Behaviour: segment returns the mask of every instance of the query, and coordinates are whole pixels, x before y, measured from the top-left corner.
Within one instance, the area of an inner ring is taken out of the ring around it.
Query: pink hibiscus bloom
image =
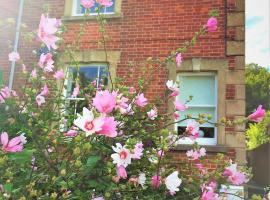
[[[20,58],[20,56],[18,52],[11,52],[10,54],[9,52],[8,58],[9,56],[9,61],[12,61],[10,62],[15,61],[15,62],[18,61]]]
[[[117,122],[114,119],[114,117],[104,117],[103,119],[102,117],[103,123],[102,127],[101,125],[101,130],[96,132],[98,133],[96,134],[103,135],[104,135],[108,137],[115,137],[117,136],[117,132],[116,130],[117,126]]]
[[[213,191],[204,191],[202,195],[201,200],[220,200],[221,199],[218,194]]]
[[[143,93],[139,94],[136,98],[135,102],[138,106],[143,107],[145,107],[148,103],[148,102],[147,98],[145,98]]]
[[[73,91],[72,95],[70,96],[73,98],[75,98],[79,95],[80,91],[80,86],[77,84]]]
[[[177,67],[180,67],[182,62],[182,54],[181,53],[177,53],[176,57],[176,61]]]
[[[230,166],[226,168],[225,169],[222,175],[228,178],[228,181],[235,185],[241,185],[248,182],[248,177],[247,179],[246,174],[242,172],[237,170],[237,164],[235,163],[233,164],[231,160],[230,162]]]
[[[76,137],[78,133],[78,131],[74,130],[70,129],[72,130],[67,131],[69,132],[64,133],[64,136],[67,137]]]
[[[60,80],[65,78],[65,74],[63,70],[59,70],[55,72],[54,77],[55,79]]]
[[[173,118],[176,120],[178,120],[180,116],[177,112],[174,112],[173,114]]]
[[[2,146],[2,150],[5,152],[21,152],[23,149],[23,144],[22,137],[20,136],[18,136],[14,138],[9,141],[9,138],[7,133],[5,132],[4,131],[1,135],[1,141],[0,139]]]
[[[134,149],[133,152],[135,152],[131,155],[133,159],[141,159],[141,156],[142,158],[144,147],[143,149],[143,144],[144,143],[140,142],[136,144]]]
[[[131,94],[135,94],[136,93],[136,89],[134,87],[130,87],[129,90],[130,95]]]
[[[151,178],[151,185],[155,188],[159,188],[161,184],[161,177],[156,175],[155,175]]]
[[[148,112],[147,113],[149,119],[154,120],[157,116],[157,108],[155,107]]]
[[[127,178],[127,174],[126,170],[124,166],[120,165],[121,166],[117,166],[117,175],[119,178],[120,179],[121,178],[126,179]]]
[[[40,106],[45,103],[46,103],[45,97],[41,95],[37,95],[36,98],[36,102],[38,105],[39,106]]]
[[[188,120],[187,123],[186,131],[189,136],[190,139],[194,140],[194,139],[198,138],[199,134],[199,123],[194,120]]]
[[[247,117],[248,120],[256,122],[261,122],[265,116],[265,111],[262,107],[262,105],[259,105],[255,112],[254,112]]]
[[[184,104],[183,104],[180,102],[175,101],[174,104],[176,110],[184,112],[182,111],[185,111],[188,107]]]
[[[200,158],[205,156],[206,155],[206,151],[205,148],[202,148],[198,150],[191,150],[187,151],[187,152],[186,154],[190,161],[191,160],[198,160]]]
[[[95,5],[95,4],[94,0],[81,0],[81,4],[84,8],[89,9]]]
[[[39,39],[46,45],[48,49],[53,48],[53,49],[57,49],[56,43],[59,39],[56,35],[55,37],[56,31],[57,33],[58,28],[61,24],[62,23],[58,20],[54,18],[49,18],[49,17],[42,14],[41,17],[39,26],[38,35]]]
[[[93,112],[84,107],[83,110],[83,115],[78,114],[77,113],[78,117],[75,121],[74,119],[74,124],[79,128],[85,132],[86,132],[86,136],[88,137],[88,136],[98,132],[102,130],[102,127],[105,123],[103,119],[101,118],[96,118],[95,120]]]
[[[49,92],[49,90],[47,84],[45,84],[40,94],[42,96],[48,96]]]
[[[124,97],[121,95],[123,94],[117,96],[117,104],[116,109],[120,109],[119,110],[121,114],[126,114],[127,112],[127,110],[129,106],[127,102],[129,101],[129,99],[125,97]]]
[[[95,98],[93,100],[93,106],[101,113],[108,113],[112,112],[112,111],[116,106],[116,100],[117,94],[118,93],[114,92],[111,93],[107,90],[103,91],[97,91]]]
[[[37,78],[37,73],[36,69],[33,69],[30,75],[31,75],[32,78]]]
[[[96,0],[96,2],[105,7],[109,7],[113,5],[113,4],[112,0]]]
[[[44,54],[44,53],[40,55],[40,59],[38,65],[47,72],[52,72],[54,67],[54,62],[52,58],[53,57],[51,53]]]
[[[217,30],[217,25],[218,23],[216,18],[214,17],[210,17],[212,18],[209,18],[206,25],[205,26],[206,30],[209,32],[213,32]]]

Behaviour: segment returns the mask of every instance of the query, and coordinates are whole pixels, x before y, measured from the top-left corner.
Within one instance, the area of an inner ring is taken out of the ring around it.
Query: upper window
[[[66,107],[68,111],[75,112],[81,112],[83,107],[87,106],[87,102],[84,97],[79,96],[75,98],[71,97],[73,91],[76,86],[76,78],[79,84],[80,88],[80,90],[87,90],[89,85],[93,84],[97,87],[104,85],[104,86],[108,85],[108,78],[107,65],[105,64],[90,64],[92,65],[80,66],[79,71],[77,67],[72,66],[68,68],[68,76],[65,82],[65,90],[64,95],[68,101],[66,102],[67,106]]]
[[[86,10],[81,4],[81,0],[74,0],[73,3],[73,16],[83,16],[85,14]],[[114,14],[115,12],[115,0],[112,0],[113,4],[112,6],[108,7],[106,7],[102,8],[101,13],[106,14]],[[97,3],[95,3],[95,7],[94,5],[90,10],[90,15],[97,15],[96,11],[95,13],[95,8],[96,8],[100,5]]]
[[[193,96],[192,101],[187,103],[188,109],[184,112],[179,113],[180,117],[180,120],[185,118],[187,114],[193,115],[191,117],[197,118],[199,114],[204,114],[212,116],[211,123],[205,123],[200,126],[199,138],[195,140],[201,145],[215,145],[217,142],[217,129],[214,124],[211,124],[216,122],[217,114],[217,85],[216,74],[212,73],[182,73],[178,76],[178,80],[180,83],[180,94],[176,99],[184,103],[189,99],[189,96]],[[186,128],[187,121],[185,121],[180,123],[176,124],[175,129],[180,134],[184,132]],[[184,138],[179,141],[179,143],[184,144],[191,144],[194,142],[188,138]]]

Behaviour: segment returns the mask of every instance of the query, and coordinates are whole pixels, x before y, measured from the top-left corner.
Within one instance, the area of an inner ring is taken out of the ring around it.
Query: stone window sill
[[[62,17],[62,20],[65,22],[82,21],[85,20],[89,21],[87,20],[96,20],[97,15],[91,15],[89,16],[66,16]],[[119,19],[123,17],[122,13],[116,13],[112,14],[108,14],[104,15],[104,18],[107,19]]]
[[[212,145],[214,146],[206,145],[202,145],[200,146],[205,148],[207,152],[218,153],[226,153],[233,148],[227,146],[219,145]],[[192,149],[192,146],[190,145],[177,145],[176,147],[171,150],[174,151],[186,151]]]

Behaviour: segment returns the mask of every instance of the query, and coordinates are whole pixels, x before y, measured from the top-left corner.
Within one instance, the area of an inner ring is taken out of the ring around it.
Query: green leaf
[[[31,161],[34,150],[25,149],[21,152],[13,153],[8,154],[9,159],[15,161],[13,162],[22,163],[29,162]]]
[[[87,168],[91,168],[95,167],[97,163],[101,158],[102,157],[95,155],[91,155],[93,156],[88,157],[86,165]]]
[[[4,189],[7,193],[11,193],[12,191],[13,185],[10,183],[8,183],[4,185]]]

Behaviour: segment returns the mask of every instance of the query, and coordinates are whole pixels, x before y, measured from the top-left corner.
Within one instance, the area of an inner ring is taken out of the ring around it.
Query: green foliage
[[[268,133],[270,125],[270,112],[267,112],[266,116],[262,122],[253,124],[249,124],[249,128],[246,131],[247,144],[247,148],[250,150],[252,150],[258,147],[263,144],[267,143],[270,139]]]
[[[270,71],[265,68],[253,63],[246,66],[246,98],[247,104],[246,111],[248,115],[250,113],[256,109],[258,105],[263,105],[264,108],[268,110],[270,109],[269,107],[270,101]]]

